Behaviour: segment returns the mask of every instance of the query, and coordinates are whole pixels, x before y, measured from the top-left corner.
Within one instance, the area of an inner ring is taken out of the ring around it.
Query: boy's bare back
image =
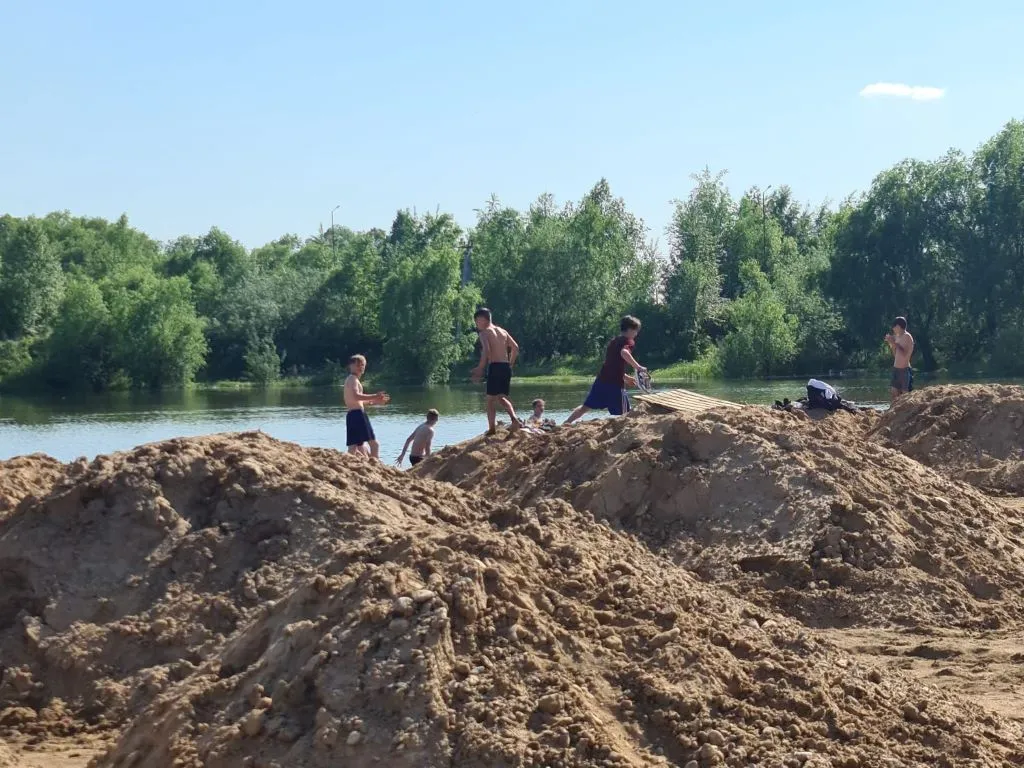
[[[486,351],[486,355],[488,363],[503,362],[509,362],[510,334],[499,326],[493,324],[483,330],[479,331],[479,336],[481,343]]]
[[[411,449],[412,456],[423,456],[429,451],[434,434],[434,428],[430,423],[425,423],[417,427],[414,433]]]

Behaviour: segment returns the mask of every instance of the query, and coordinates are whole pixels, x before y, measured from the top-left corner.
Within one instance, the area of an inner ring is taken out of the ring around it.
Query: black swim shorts
[[[412,455],[414,456],[410,456],[410,463],[412,467],[423,461],[424,457],[420,456]]]
[[[510,392],[510,385],[512,373],[511,365],[507,362],[495,362],[489,364],[487,374],[486,392],[488,396],[507,396]]]
[[[346,417],[346,446],[357,446],[375,440],[375,435],[368,416],[364,409],[352,409],[347,412]]]
[[[910,368],[893,368],[892,371],[890,384],[891,388],[901,393],[909,393],[912,389],[912,373]]]

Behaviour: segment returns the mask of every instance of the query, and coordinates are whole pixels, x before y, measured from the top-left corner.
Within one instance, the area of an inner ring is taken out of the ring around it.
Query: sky
[[[432,3],[225,0],[152,4],[119,0],[0,0],[0,212],[21,216],[59,210],[112,219],[126,212],[132,224],[162,241],[219,227],[252,248],[290,232],[308,237],[334,220],[353,229],[388,228],[397,210],[446,211],[470,226],[491,195],[522,210],[544,192],[562,202],[579,199],[603,176],[664,247],[673,199],[686,198],[700,169],[723,170],[735,195],[753,186],[789,184],[797,200],[816,204],[867,189],[876,173],[906,157],[935,158],[952,147],[971,151],[1024,111],[1024,4],[1016,0],[839,3],[655,0],[522,0],[512,3],[448,0]]]

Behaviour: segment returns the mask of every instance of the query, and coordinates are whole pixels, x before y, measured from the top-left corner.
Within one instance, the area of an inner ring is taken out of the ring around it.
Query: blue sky
[[[735,2],[530,0],[514,3],[448,2],[180,2],[161,4],[104,0],[94,2],[6,2],[0,61],[0,211],[24,216],[58,209],[113,218],[126,211],[134,225],[163,240],[219,226],[251,247],[288,232],[311,235],[338,204],[337,222],[358,229],[389,225],[397,208],[446,209],[467,225],[493,192],[506,204],[524,208],[541,193],[577,200],[603,175],[664,244],[671,199],[687,195],[694,171],[728,169],[727,183],[737,193],[755,184],[789,184],[798,199],[816,203],[866,188],[876,173],[904,157],[936,157],[952,146],[971,151],[1012,117],[1024,117],[1024,3],[998,0],[972,2]],[[943,89],[941,98],[859,94],[874,82]]]

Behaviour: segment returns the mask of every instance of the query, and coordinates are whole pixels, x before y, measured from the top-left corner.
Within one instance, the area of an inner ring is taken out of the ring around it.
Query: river
[[[124,392],[76,396],[0,397],[0,459],[41,451],[63,461],[129,449],[140,444],[181,436],[190,436],[228,431],[261,430],[275,437],[308,446],[345,449],[344,411],[339,388],[279,388],[266,390],[198,390],[163,392]],[[387,407],[369,409],[384,460],[395,460],[408,434],[422,421],[427,408],[437,408],[442,416],[436,429],[435,449],[467,439],[486,429],[485,402],[482,387],[456,386],[448,387],[391,389],[392,401]],[[795,399],[803,394],[804,380],[736,382],[707,381],[678,383],[690,389],[736,402],[766,404],[786,396]],[[512,399],[524,418],[529,412],[532,399],[539,397],[546,400],[548,415],[560,422],[585,396],[588,384],[535,384],[527,380],[513,383]],[[888,399],[887,381],[880,378],[835,381],[844,397],[865,404],[880,404]],[[673,382],[658,382],[658,388],[671,388]]]

